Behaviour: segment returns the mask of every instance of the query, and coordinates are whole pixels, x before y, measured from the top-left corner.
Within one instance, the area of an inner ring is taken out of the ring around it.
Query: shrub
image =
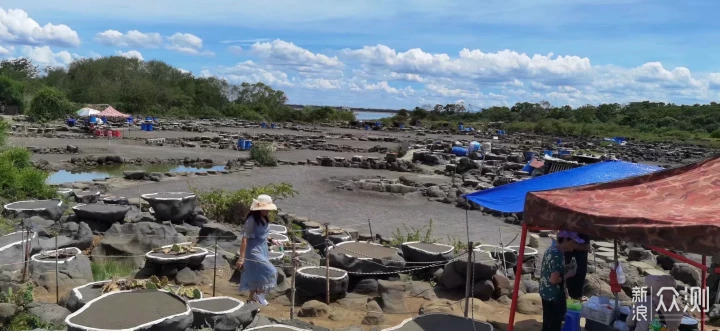
[[[0,303],[11,303],[21,307],[23,307],[33,302],[34,299],[33,294],[33,286],[30,282],[22,288],[14,292],[11,287],[6,290],[6,292],[0,292]]]
[[[277,166],[277,160],[275,154],[275,149],[272,143],[257,143],[251,148],[250,153],[250,158],[258,163],[262,166]]]
[[[272,195],[273,199],[291,197],[298,193],[293,190],[292,184],[282,183],[280,184],[269,184],[264,186],[254,187],[232,191],[222,189],[218,189],[207,191],[199,191],[191,186],[191,190],[197,195],[199,203],[208,218],[221,222],[234,223],[239,223],[243,222],[247,215],[253,199],[262,194]]]
[[[134,265],[130,263],[122,261],[117,261],[109,260],[100,262],[98,261],[93,261],[91,264],[91,268],[93,275],[94,281],[101,281],[111,279],[114,277],[119,277],[123,278],[126,277],[131,276],[135,269]]]
[[[54,189],[45,183],[49,173],[33,167],[30,162],[30,154],[27,150],[20,148],[12,148],[0,153],[0,200],[13,201],[32,199],[45,199],[54,197],[56,193]]]
[[[718,129],[714,130],[711,134],[710,132],[710,137],[713,138],[720,139],[720,129]]]
[[[71,110],[72,105],[64,94],[55,88],[48,87],[39,91],[32,100],[29,110],[27,114],[34,121],[43,122],[62,118],[71,113],[72,109]]]

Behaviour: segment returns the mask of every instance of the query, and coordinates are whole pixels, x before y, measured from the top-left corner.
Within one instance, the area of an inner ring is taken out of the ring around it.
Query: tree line
[[[466,125],[495,123],[497,128],[503,128],[511,132],[530,132],[566,136],[599,136],[616,135],[649,140],[666,139],[670,140],[681,139],[720,139],[720,104],[713,102],[708,104],[680,105],[658,102],[633,102],[623,105],[616,103],[583,106],[575,108],[568,106],[553,106],[544,101],[539,103],[519,102],[511,107],[497,106],[486,108],[479,112],[463,112],[453,111],[451,107],[416,107],[413,111],[401,110],[388,121],[395,125],[404,124],[440,127],[454,127],[461,123]]]
[[[143,61],[116,56],[76,60],[66,68],[45,68],[42,73],[30,60],[22,58],[0,61],[0,107],[16,107],[33,120],[44,121],[64,118],[86,104],[110,104],[123,113],[176,118],[216,118],[225,117],[257,121],[292,122],[321,122],[334,121],[353,122],[355,118],[352,112],[329,107],[308,107],[299,110],[288,107],[286,94],[262,83],[244,83],[235,85],[214,77],[198,77],[159,61]],[[401,110],[391,118],[385,120],[386,124],[422,124],[427,126],[457,127],[458,122],[470,126],[475,123],[503,122],[499,126],[511,132],[533,132],[542,134],[586,136],[621,135],[643,139],[720,139],[720,106],[716,103],[688,105],[644,101],[625,104],[610,103],[577,107],[565,106],[553,106],[544,101],[539,103],[519,102],[511,107],[497,106],[486,108],[479,112],[466,112],[464,107],[453,104],[417,107],[413,110]]]
[[[299,110],[294,110],[286,106],[287,97],[283,91],[276,90],[262,83],[244,83],[236,86],[216,77],[197,77],[160,61],[143,61],[117,56],[76,60],[66,68],[46,68],[42,73],[30,60],[22,58],[0,61],[0,106],[18,107],[21,113],[28,115],[32,120],[47,121],[66,117],[86,104],[109,104],[120,111],[128,114],[178,118],[211,118],[226,117],[262,121],[287,121],[310,122],[355,120],[352,112],[342,111],[329,107],[310,107]]]

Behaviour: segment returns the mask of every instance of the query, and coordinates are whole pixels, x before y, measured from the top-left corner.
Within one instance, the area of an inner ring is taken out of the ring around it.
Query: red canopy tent
[[[526,234],[529,227],[571,230],[594,236],[644,244],[659,252],[701,268],[704,288],[706,267],[704,256],[717,254],[720,244],[720,155],[707,160],[682,167],[612,182],[555,190],[529,193],[526,198],[523,229],[520,246],[520,257],[524,254]],[[666,250],[673,249],[704,255],[702,264]],[[518,292],[514,292],[508,329],[512,331]],[[517,268],[515,289],[519,286],[521,268]]]
[[[101,117],[114,118],[129,118],[130,116],[131,115],[124,114],[118,111],[111,106],[109,106],[104,110],[99,113],[100,114],[95,115]]]

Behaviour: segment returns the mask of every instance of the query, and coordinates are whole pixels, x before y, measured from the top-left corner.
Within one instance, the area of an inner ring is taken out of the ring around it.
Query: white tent
[[[98,114],[100,113],[100,111],[90,108],[82,108],[76,112],[76,115],[80,117],[85,117]]]

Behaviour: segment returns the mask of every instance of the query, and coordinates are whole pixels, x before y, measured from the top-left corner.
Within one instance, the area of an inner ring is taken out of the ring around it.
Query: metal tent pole
[[[515,276],[510,313],[508,324],[508,331],[513,331],[514,329],[515,314],[517,307],[518,293],[521,279],[522,275],[522,267],[516,269]],[[528,228],[526,223],[522,223],[522,228],[519,251],[519,256],[524,256],[525,250],[526,241],[527,233]]]

